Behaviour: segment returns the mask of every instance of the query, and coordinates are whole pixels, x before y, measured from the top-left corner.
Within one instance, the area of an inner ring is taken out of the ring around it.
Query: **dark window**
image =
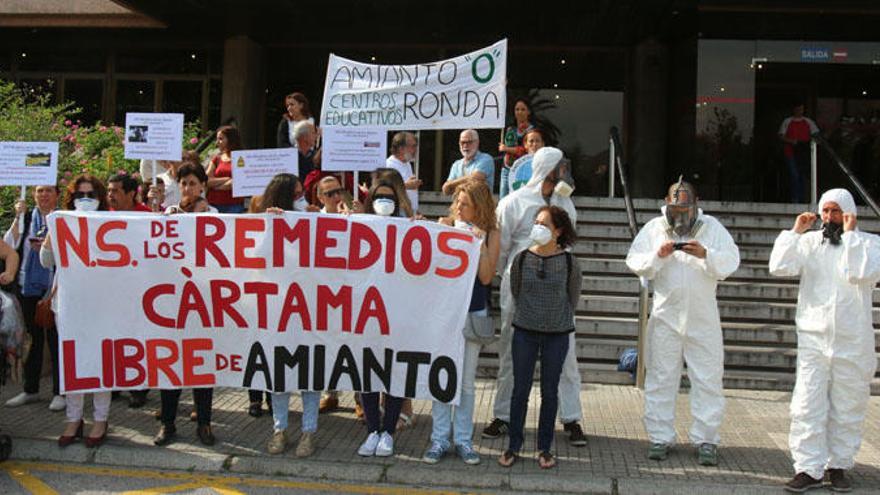
[[[76,117],[86,125],[91,125],[101,120],[102,115],[103,81],[98,79],[66,79],[64,86],[64,101],[73,103],[75,107],[81,108],[81,112]]]
[[[119,80],[117,84],[115,124],[124,124],[125,120],[125,114],[129,112],[154,112],[154,81]]]
[[[57,97],[57,82],[52,78],[47,78],[31,79],[23,78],[18,81],[18,86],[28,100],[32,101],[36,101],[42,98],[47,98],[50,103],[55,102]]]
[[[202,81],[165,81],[163,87],[163,96],[162,111],[169,113],[183,113],[185,122],[192,122],[201,118],[202,85]]]
[[[208,120],[207,125],[207,129],[217,129],[221,124],[220,120],[221,118],[222,84],[220,79],[211,79],[209,86]]]
[[[106,68],[106,57],[103,53],[87,49],[74,52],[56,49],[50,50],[41,50],[23,49],[18,54],[19,70],[26,71],[103,72]]]
[[[171,74],[205,74],[207,70],[207,57],[205,53],[197,50],[158,50],[151,52],[123,52],[118,54],[116,60],[116,71],[122,73],[148,73]]]

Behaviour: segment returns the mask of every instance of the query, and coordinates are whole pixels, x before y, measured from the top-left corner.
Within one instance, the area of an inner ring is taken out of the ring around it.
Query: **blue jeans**
[[[803,191],[804,187],[804,180],[799,168],[797,158],[796,156],[786,157],[784,159],[788,172],[790,184],[790,198],[792,203],[802,203],[804,199],[804,195]]]
[[[501,168],[500,173],[499,196],[499,200],[504,197],[510,192],[509,185],[509,178],[510,168],[506,166],[502,165]]]
[[[221,205],[212,205],[217,209],[218,213],[235,214],[240,214],[245,212],[245,208],[243,203],[235,203],[237,204]]]
[[[523,431],[536,363],[540,355],[541,366],[540,371],[540,379],[541,401],[538,426],[538,451],[549,451],[552,444],[558,404],[558,388],[565,359],[568,351],[570,337],[568,333],[549,333],[529,332],[515,328],[511,347],[514,381],[511,403],[509,434],[509,450],[517,453],[521,450],[524,438]]]
[[[312,391],[302,391],[301,395],[303,406],[303,413],[301,431],[305,433],[312,433],[317,431],[318,421],[318,412],[321,393]],[[281,393],[272,393],[271,397],[273,412],[274,431],[283,431],[287,429],[288,425],[290,391]]]
[[[433,423],[431,440],[442,445],[445,451],[449,449],[449,440],[451,435],[455,445],[461,445],[472,446],[473,420],[475,397],[475,377],[481,344],[474,342],[466,341],[462,369],[462,380],[460,396],[460,402],[458,406],[436,401],[432,402],[432,413]]]

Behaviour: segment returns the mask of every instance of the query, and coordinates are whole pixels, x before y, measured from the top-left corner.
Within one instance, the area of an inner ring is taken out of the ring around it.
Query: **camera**
[[[674,242],[673,249],[676,250],[680,250],[684,248],[688,243],[686,242],[676,242],[675,244]]]

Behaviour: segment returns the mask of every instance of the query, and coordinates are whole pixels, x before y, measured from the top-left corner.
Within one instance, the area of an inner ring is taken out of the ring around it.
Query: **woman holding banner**
[[[533,128],[531,121],[531,108],[529,102],[523,98],[518,98],[514,104],[514,110],[515,124],[506,128],[502,136],[502,141],[499,145],[499,152],[504,153],[503,166],[501,170],[499,192],[499,198],[502,198],[511,192],[509,181],[509,177],[510,169],[518,158],[526,154],[526,151],[523,145],[523,140],[527,132]]]
[[[470,180],[456,188],[449,216],[439,219],[443,224],[468,230],[480,239],[481,244],[478,273],[474,282],[472,295],[464,331],[466,337],[459,406],[434,401],[432,405],[433,426],[430,446],[423,455],[423,461],[430,464],[436,464],[451,447],[449,441],[451,435],[456,453],[464,463],[472,465],[479,464],[481,459],[472,445],[476,369],[481,346],[494,340],[494,327],[488,314],[488,309],[491,285],[500,251],[500,238],[497,228],[494,199],[486,181]],[[474,331],[468,332],[469,326],[478,320],[492,329],[493,337],[480,336]]]
[[[106,187],[99,179],[83,173],[69,183],[64,201],[64,208],[68,210],[85,211],[108,211]],[[79,438],[83,438],[85,393],[68,393],[66,397],[66,428],[58,440],[59,447],[67,447]],[[108,421],[112,392],[93,392],[94,425],[84,441],[86,447],[93,448],[102,444],[106,438],[109,425]],[[48,234],[40,249],[40,264],[47,269],[54,267],[55,262],[50,238]],[[57,285],[52,288],[52,311],[58,313],[58,302],[55,296]]]
[[[221,213],[244,213],[243,201],[232,196],[232,164],[231,153],[242,148],[241,137],[239,131],[236,127],[227,125],[219,128],[217,132],[217,146],[220,152],[212,158],[207,168],[208,184],[207,198],[209,203]]]
[[[188,213],[196,213],[204,211],[200,206],[205,202],[202,195],[207,188],[208,177],[201,165],[190,163],[186,163],[177,170],[177,181],[180,192],[180,203],[169,206],[166,210],[165,214]],[[189,419],[197,421],[197,436],[203,444],[209,446],[215,444],[215,438],[211,426],[211,421],[213,397],[213,388],[192,388],[195,409]],[[166,445],[172,442],[176,436],[176,429],[175,422],[180,398],[182,391],[178,389],[160,390],[161,406],[159,415],[162,425],[153,440],[154,445],[161,446]],[[212,207],[208,206],[207,212],[214,213],[218,211]]]
[[[297,176],[287,173],[283,173],[275,175],[252,209],[254,213],[268,212],[278,214],[288,211],[305,212],[308,204],[305,199],[303,185]],[[295,451],[296,457],[302,458],[310,456],[314,451],[314,438],[318,425],[320,392],[310,391],[301,391],[303,410],[301,436]],[[282,454],[289,443],[288,425],[290,392],[270,393],[274,428],[273,434],[267,445],[267,451],[271,454]],[[262,392],[258,390],[249,390],[252,409],[254,405],[254,399],[260,401]]]
[[[384,404],[384,417],[379,410],[380,392],[375,392],[361,393],[361,402],[369,435],[358,450],[358,454],[365,457],[376,456],[385,457],[393,455],[394,448],[393,440],[404,399],[386,393]],[[398,217],[402,216],[402,205],[408,202],[405,192],[398,191],[389,180],[377,179],[369,191],[364,206],[364,213]]]

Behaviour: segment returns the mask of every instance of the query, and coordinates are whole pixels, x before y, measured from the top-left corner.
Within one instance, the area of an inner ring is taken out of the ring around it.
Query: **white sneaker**
[[[66,409],[66,398],[61,395],[55,395],[50,403],[48,407],[49,410],[54,412],[61,411]]]
[[[380,436],[378,432],[371,432],[368,437],[363,443],[358,450],[358,455],[368,457],[376,455],[376,451],[380,440]]]
[[[385,457],[392,456],[394,452],[394,444],[392,436],[386,432],[382,432],[375,450],[375,456]]]
[[[21,393],[8,400],[5,405],[9,407],[15,407],[38,401],[39,399],[39,394],[35,393],[32,394],[24,392]]]

